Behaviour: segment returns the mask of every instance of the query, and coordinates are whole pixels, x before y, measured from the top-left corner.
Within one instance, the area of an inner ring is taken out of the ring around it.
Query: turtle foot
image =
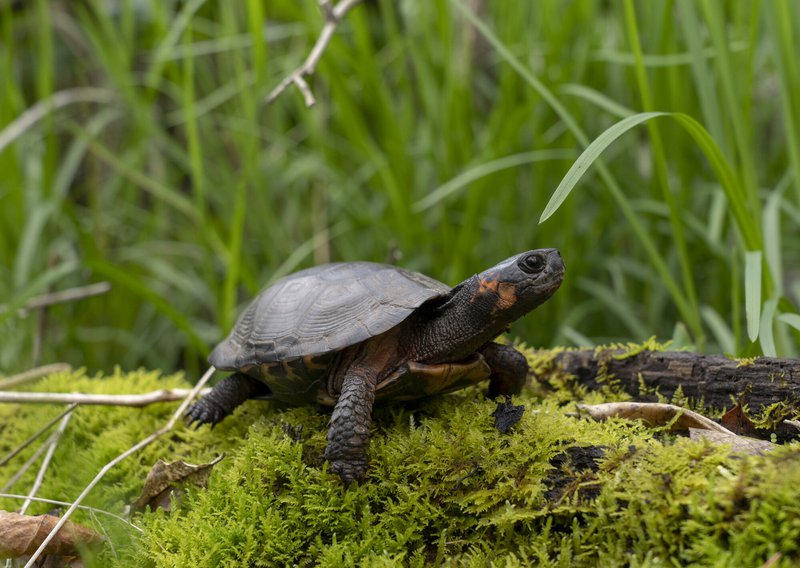
[[[361,460],[331,460],[330,470],[340,476],[341,480],[345,483],[349,483],[362,480],[365,476],[368,465],[367,459]]]
[[[229,413],[219,406],[206,398],[204,398],[191,405],[184,415],[184,420],[188,426],[195,426],[196,429],[205,424],[209,424],[213,427],[224,419]]]
[[[265,397],[271,394],[267,386],[254,378],[240,373],[234,373],[221,381],[206,395],[191,406],[183,416],[189,426],[197,423],[197,427],[207,424],[216,425],[229,415],[246,400],[257,397]]]

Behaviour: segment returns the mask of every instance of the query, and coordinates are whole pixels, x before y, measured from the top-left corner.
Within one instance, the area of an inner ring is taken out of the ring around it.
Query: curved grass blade
[[[793,313],[785,313],[779,315],[776,319],[792,327],[798,331],[800,331],[800,315]]]
[[[760,336],[759,341],[761,348],[763,354],[768,357],[777,357],[777,350],[775,344],[772,327],[778,302],[777,298],[765,301],[760,320]]]
[[[575,186],[595,160],[601,155],[604,150],[624,134],[635,127],[653,118],[670,115],[665,112],[651,112],[647,113],[640,113],[623,119],[610,127],[594,140],[583,152],[568,171],[551,197],[539,219],[539,224],[551,217],[569,195]]]
[[[762,254],[760,250],[746,252],[745,260],[745,311],[748,336],[751,341],[755,342],[758,338],[761,315],[761,293],[762,271]]]
[[[720,316],[716,310],[710,306],[706,305],[701,308],[701,314],[706,324],[710,329],[713,335],[716,340],[721,352],[726,353],[736,353],[736,344],[734,334],[724,319]]]
[[[548,160],[568,160],[574,157],[575,151],[566,149],[546,149],[511,155],[477,165],[463,172],[435,189],[424,198],[416,202],[413,206],[414,212],[420,212],[430,208],[452,194],[463,188],[473,181],[502,170],[536,162]]]
[[[635,111],[621,104],[599,91],[583,85],[577,84],[564,84],[558,89],[560,93],[578,97],[594,105],[619,118],[624,118],[634,115]]]
[[[732,208],[736,225],[747,249],[761,249],[761,238],[759,233],[760,219],[754,218],[749,214],[745,194],[733,170],[717,144],[704,127],[692,117],[682,113],[649,112],[634,115],[621,120],[607,129],[588,146],[575,162],[552,195],[541,216],[539,222],[543,222],[553,215],[588,169],[604,150],[624,134],[635,127],[651,119],[663,117],[670,117],[676,120],[696,142],[705,155],[714,170]]]
[[[683,319],[687,324],[698,342],[702,344],[703,330],[698,311],[692,304],[676,280],[664,256],[626,198],[622,189],[602,160],[598,160],[596,166],[600,177],[616,202],[622,214],[630,225],[634,234],[645,250],[650,260],[670,294]],[[554,95],[493,32],[462,0],[451,0],[451,4],[455,6],[465,18],[488,42],[498,53],[553,110],[581,146],[589,147],[590,139],[580,126],[577,120]]]

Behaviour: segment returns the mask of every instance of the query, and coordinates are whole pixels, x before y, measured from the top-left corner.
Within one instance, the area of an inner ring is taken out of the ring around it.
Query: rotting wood
[[[576,377],[580,384],[595,390],[609,385],[609,380],[637,400],[656,401],[658,394],[669,398],[680,388],[684,396],[696,400],[702,400],[706,406],[718,408],[731,407],[742,395],[753,410],[779,402],[800,403],[800,359],[759,357],[754,359],[737,360],[721,355],[707,355],[678,351],[644,351],[629,354],[620,349],[559,351],[553,362],[565,372]]]

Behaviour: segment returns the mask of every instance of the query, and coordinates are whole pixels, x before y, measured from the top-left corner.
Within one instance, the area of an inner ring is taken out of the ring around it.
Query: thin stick
[[[72,368],[68,363],[54,363],[48,365],[40,366],[6,378],[0,381],[0,390],[12,388],[48,375],[60,372],[70,371]]]
[[[315,99],[304,77],[313,74],[316,67],[331,39],[341,19],[362,0],[342,0],[334,6],[330,5],[330,0],[319,0],[319,4],[324,16],[325,23],[315,44],[305,61],[295,70],[280,82],[266,98],[266,105],[271,103],[292,84],[296,86],[303,96],[307,107],[312,107],[315,103]]]
[[[18,315],[23,316],[30,310],[41,308],[53,305],[75,301],[95,296],[104,294],[111,290],[111,284],[108,282],[99,282],[94,284],[52,292],[33,297],[23,307],[18,310]],[[4,313],[8,309],[7,305],[0,305],[0,313]]]
[[[36,440],[54,424],[63,417],[71,412],[77,407],[77,403],[72,403],[71,405],[41,428],[18,447],[3,458],[0,462],[0,467],[4,466],[12,459]]]
[[[31,403],[97,405],[141,407],[160,402],[170,402],[182,400],[192,391],[185,389],[163,389],[140,394],[123,395],[73,393],[52,393],[14,392],[0,391],[0,403]],[[200,394],[206,394],[206,390]]]
[[[49,448],[49,444],[52,438],[48,438],[34,453],[20,468],[6,483],[0,490],[1,491],[7,491],[16,484],[19,480],[28,470],[32,465],[36,463],[43,453]]]
[[[91,491],[112,468],[125,459],[151,443],[172,429],[177,421],[182,417],[186,409],[212,376],[216,368],[210,367],[175,412],[165,426],[153,433],[106,464],[75,500],[27,562],[24,568],[32,568],[47,546],[84,499]]]
[[[41,486],[45,474],[52,460],[54,453],[59,441],[65,430],[72,416],[72,408],[68,413],[64,415],[58,428],[53,434],[49,443],[49,447],[27,499],[23,504],[19,511],[20,514],[24,514]]]
[[[0,498],[9,499],[17,499],[22,500],[29,499],[35,502],[45,503],[63,506],[68,506],[72,505],[68,502],[37,497],[29,497],[16,494],[0,493]],[[101,509],[80,505],[78,508],[89,511],[93,513],[100,513],[114,518],[125,524],[129,525],[140,532],[144,532],[142,528],[132,523],[128,520],[116,514]]]

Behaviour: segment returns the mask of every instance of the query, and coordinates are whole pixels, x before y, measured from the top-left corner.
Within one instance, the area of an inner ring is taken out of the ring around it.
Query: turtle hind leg
[[[369,442],[372,411],[375,395],[376,374],[371,370],[353,366],[347,370],[338,399],[331,417],[327,439],[327,444],[324,455],[331,464],[330,469],[341,477],[342,481],[346,483],[362,479],[366,473],[368,462],[366,453]]]
[[[197,424],[198,427],[204,424],[211,424],[212,427],[229,415],[240,405],[248,399],[267,396],[271,394],[267,385],[256,379],[242,373],[237,372],[227,377],[214,386],[210,392],[195,403],[187,410],[184,417],[188,425]]]
[[[489,396],[495,398],[505,395],[519,394],[527,379],[529,367],[525,356],[513,347],[490,342],[486,344],[479,350],[485,359],[491,370],[489,390]]]

